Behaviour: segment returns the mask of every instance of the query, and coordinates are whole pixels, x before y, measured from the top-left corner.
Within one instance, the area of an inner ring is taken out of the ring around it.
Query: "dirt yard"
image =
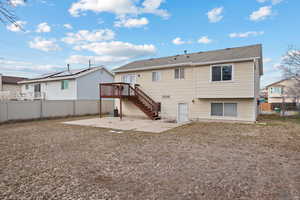
[[[108,129],[65,125],[60,123],[64,120],[52,120],[0,125],[0,199],[20,200],[25,199],[133,199],[141,200],[151,199],[226,199],[230,200],[239,199],[300,200],[300,120],[291,119],[285,120],[270,117],[260,120],[268,124],[253,125],[221,123],[194,123],[162,133],[156,134],[127,131],[122,133],[112,132]]]

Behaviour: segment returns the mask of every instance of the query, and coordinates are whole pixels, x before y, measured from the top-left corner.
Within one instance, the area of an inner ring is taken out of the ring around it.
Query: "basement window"
[[[237,103],[211,103],[211,116],[218,116],[233,117],[237,117]]]

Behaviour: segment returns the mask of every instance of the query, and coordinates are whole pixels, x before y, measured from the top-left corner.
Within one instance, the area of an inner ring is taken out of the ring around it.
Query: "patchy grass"
[[[300,125],[298,119],[290,118],[283,119],[277,116],[262,116],[260,120],[268,125],[217,123],[192,123],[160,134],[126,131],[121,134],[111,132],[107,129],[64,125],[60,123],[63,119],[0,125],[0,199],[229,199],[293,199],[298,200],[300,196]]]

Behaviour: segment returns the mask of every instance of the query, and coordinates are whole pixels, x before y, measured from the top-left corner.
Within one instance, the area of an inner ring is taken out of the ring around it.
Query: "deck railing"
[[[137,100],[152,111],[156,112],[157,114],[160,110],[160,104],[156,102],[144,92],[136,85],[135,87],[131,86],[129,83],[117,82],[115,83],[104,83],[100,84],[100,97],[103,98],[123,98],[134,97],[133,100]]]

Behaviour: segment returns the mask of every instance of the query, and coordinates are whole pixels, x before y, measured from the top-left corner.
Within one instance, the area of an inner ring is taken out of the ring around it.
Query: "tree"
[[[300,49],[290,48],[289,49],[283,57],[282,59],[282,63],[281,68],[284,78],[289,79],[293,81],[293,83],[291,87],[284,87],[283,90],[283,94],[284,98],[282,99],[285,99],[285,97],[292,97],[296,99],[296,102],[298,110],[300,110],[299,100],[300,98]],[[286,105],[282,106],[285,107],[285,106]]]
[[[27,1],[25,0],[0,0],[0,20],[3,24],[12,23],[21,28],[19,24],[17,23],[18,17],[15,15],[14,11],[14,7],[18,6],[17,5],[23,4]]]

